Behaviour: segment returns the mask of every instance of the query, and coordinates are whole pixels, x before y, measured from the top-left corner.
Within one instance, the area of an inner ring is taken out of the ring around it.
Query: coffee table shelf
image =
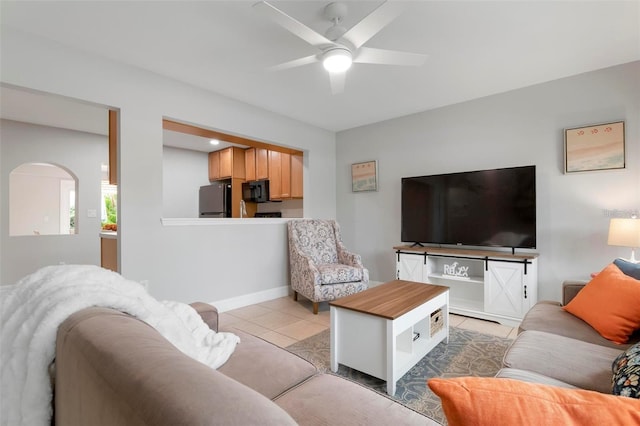
[[[330,302],[331,328],[331,370],[336,372],[340,363],[370,375],[387,381],[387,393],[394,396],[397,381],[440,342],[448,339],[448,299],[449,295],[447,287],[396,280],[338,300]],[[440,310],[442,325],[432,326],[431,315]]]

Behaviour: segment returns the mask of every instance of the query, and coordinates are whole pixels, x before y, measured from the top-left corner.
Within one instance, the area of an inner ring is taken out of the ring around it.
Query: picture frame
[[[625,169],[625,121],[613,122],[567,129],[564,130],[564,174],[579,172],[602,170]]]
[[[377,183],[378,181],[378,168],[376,160],[357,163],[353,163],[351,166],[352,188],[352,192],[356,192],[377,191],[378,187]]]

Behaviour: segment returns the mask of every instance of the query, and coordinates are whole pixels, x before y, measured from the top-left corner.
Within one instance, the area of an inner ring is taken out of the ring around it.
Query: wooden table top
[[[399,317],[439,295],[449,290],[449,287],[401,280],[394,280],[352,295],[341,298],[330,302],[330,306],[333,306],[373,315],[393,320]]]

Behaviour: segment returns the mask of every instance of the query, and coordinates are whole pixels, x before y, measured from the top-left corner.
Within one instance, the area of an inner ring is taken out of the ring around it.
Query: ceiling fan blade
[[[333,45],[334,43],[322,35],[318,33],[272,5],[265,1],[261,1],[253,5],[254,8],[301,39],[314,46],[320,48],[327,45]]]
[[[304,57],[283,63],[267,68],[268,71],[279,71],[297,67],[305,65],[314,63],[320,61],[316,55],[312,55],[310,56]]]
[[[346,72],[341,72],[337,73],[329,73],[332,93],[334,95],[342,93],[344,89],[346,77]]]
[[[354,63],[385,64],[387,65],[410,66],[419,66],[423,65],[429,55],[407,52],[363,47],[359,49],[357,56],[353,60]]]
[[[344,34],[341,38],[345,39],[352,43],[356,49],[359,48],[389,23],[402,13],[404,6],[398,2],[390,2],[386,1],[382,4]]]

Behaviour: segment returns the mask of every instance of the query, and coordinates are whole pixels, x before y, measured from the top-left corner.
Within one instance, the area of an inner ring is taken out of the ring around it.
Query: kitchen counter
[[[220,225],[249,225],[266,224],[271,225],[283,223],[284,224],[295,218],[162,218],[161,222],[163,226],[190,226],[195,225],[199,226]]]
[[[110,231],[102,230],[100,233],[100,237],[103,238],[113,239],[117,239],[117,231]]]

